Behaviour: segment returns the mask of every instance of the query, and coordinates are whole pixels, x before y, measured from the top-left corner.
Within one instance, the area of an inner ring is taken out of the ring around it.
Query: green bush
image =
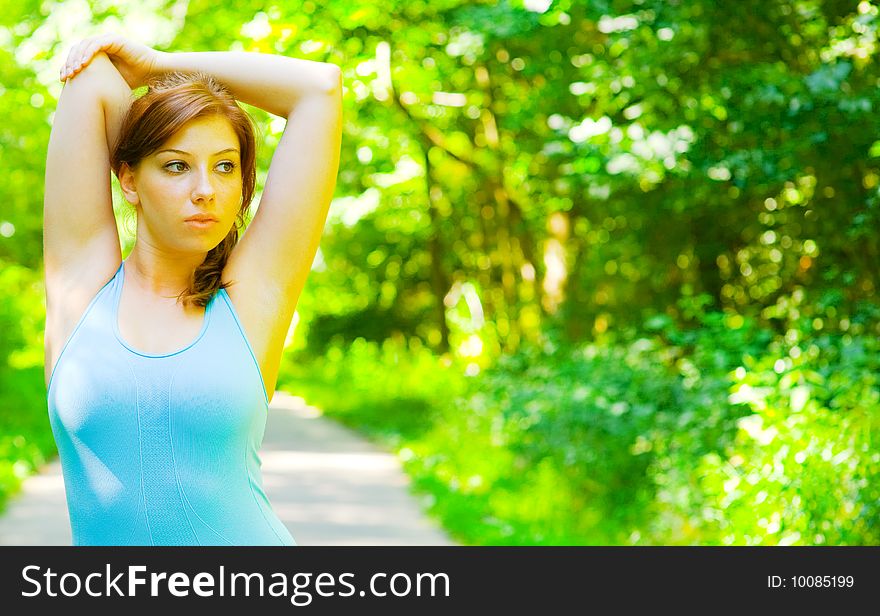
[[[283,357],[277,387],[298,393],[314,404],[318,404],[337,419],[378,439],[392,447],[406,439],[415,438],[432,427],[438,416],[437,409],[463,389],[464,379],[453,370],[445,369],[449,362],[436,357],[416,339],[390,338],[380,343],[359,338],[346,347],[332,346],[321,356],[309,357],[305,354],[288,354]]]
[[[317,361],[297,363],[299,379],[286,382],[332,415],[394,445],[429,509],[460,542],[472,544],[873,544],[878,542],[878,454],[869,446],[878,439],[877,343],[872,337],[850,334],[775,336],[746,318],[709,312],[700,316],[696,327],[683,330],[661,315],[647,320],[645,328],[576,348],[527,345],[474,377],[463,377],[464,365],[435,358],[424,349],[360,341],[347,350],[336,349]]]
[[[751,413],[739,420],[734,440],[719,454],[706,455],[697,461],[691,479],[699,482],[700,502],[686,509],[670,508],[694,521],[701,541],[726,544],[814,544],[847,545],[880,543],[880,456],[876,444],[880,435],[880,390],[878,386],[878,343],[872,336],[826,335],[796,344],[777,343],[766,355],[749,361],[735,372],[730,400],[747,404]]]
[[[57,453],[47,413],[43,367],[42,333],[44,314],[42,287],[38,274],[27,268],[0,260],[0,376],[0,512],[4,509],[8,498],[19,490],[21,481]]]

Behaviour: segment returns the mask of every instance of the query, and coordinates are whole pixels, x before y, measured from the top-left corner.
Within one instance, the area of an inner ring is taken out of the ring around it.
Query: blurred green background
[[[43,375],[42,196],[46,147],[59,91],[58,71],[73,43],[111,29],[164,51],[255,50],[335,63],[344,70],[344,136],[337,190],[319,250],[287,341],[278,385],[395,451],[434,515],[464,544],[880,545],[880,301],[880,113],[877,2],[832,0],[742,1],[365,0],[285,2],[2,0],[0,4],[0,148],[0,508],[28,474],[56,454],[47,416]],[[285,121],[246,105],[261,129],[260,187]],[[115,203],[127,252],[131,246],[133,223],[114,178]]]

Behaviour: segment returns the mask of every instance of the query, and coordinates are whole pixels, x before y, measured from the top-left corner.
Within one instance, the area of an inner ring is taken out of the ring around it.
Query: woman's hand
[[[160,70],[159,66],[163,53],[116,34],[106,34],[83,39],[71,48],[66,62],[61,70],[60,77],[62,81],[72,78],[85,68],[97,52],[105,52],[120,74],[132,89],[143,86],[150,77]]]

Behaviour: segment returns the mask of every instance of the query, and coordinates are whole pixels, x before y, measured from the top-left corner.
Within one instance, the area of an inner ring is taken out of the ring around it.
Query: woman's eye
[[[218,164],[227,166],[226,173],[231,173],[235,168],[235,164],[228,161],[223,162]],[[165,168],[170,168],[180,166],[186,167],[185,163],[178,161],[168,163]],[[182,169],[179,170],[175,168],[173,171],[182,171]]]

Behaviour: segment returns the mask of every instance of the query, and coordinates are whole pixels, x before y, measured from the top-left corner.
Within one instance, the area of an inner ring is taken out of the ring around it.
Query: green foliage
[[[880,540],[880,456],[875,445],[880,434],[880,377],[877,340],[874,336],[826,335],[804,343],[775,345],[765,356],[751,360],[735,372],[731,400],[748,405],[751,413],[739,420],[735,439],[721,454],[702,457],[695,474],[704,496],[702,516],[695,516],[700,510],[691,509],[687,515],[699,518],[700,538],[722,543],[753,544],[823,544],[836,545],[877,544]]]
[[[18,490],[23,479],[41,465],[56,452],[46,409],[42,351],[42,336],[43,292],[38,277],[29,269],[0,259],[0,290],[5,296],[0,303],[0,505],[1,511],[9,497]]]
[[[707,313],[699,329],[681,330],[667,326],[655,334],[573,348],[526,346],[476,378],[456,377],[463,365],[445,366],[420,352],[409,355],[405,348],[358,341],[349,352],[337,349],[313,364],[297,364],[301,377],[284,383],[330,415],[373,435],[397,451],[431,509],[460,541],[473,544],[734,544],[877,544],[880,458],[872,447],[880,429],[877,377],[875,338],[825,335],[793,346],[727,314]]]
[[[344,347],[332,346],[321,356],[315,357],[291,353],[284,356],[277,387],[294,390],[311,402],[332,399],[332,412],[334,417],[383,441],[390,446],[398,444],[401,438],[412,439],[431,429],[437,418],[438,403],[456,395],[464,383],[451,371],[443,369],[443,361],[437,358],[415,338],[407,342],[399,337],[387,339],[379,343],[359,338]]]

